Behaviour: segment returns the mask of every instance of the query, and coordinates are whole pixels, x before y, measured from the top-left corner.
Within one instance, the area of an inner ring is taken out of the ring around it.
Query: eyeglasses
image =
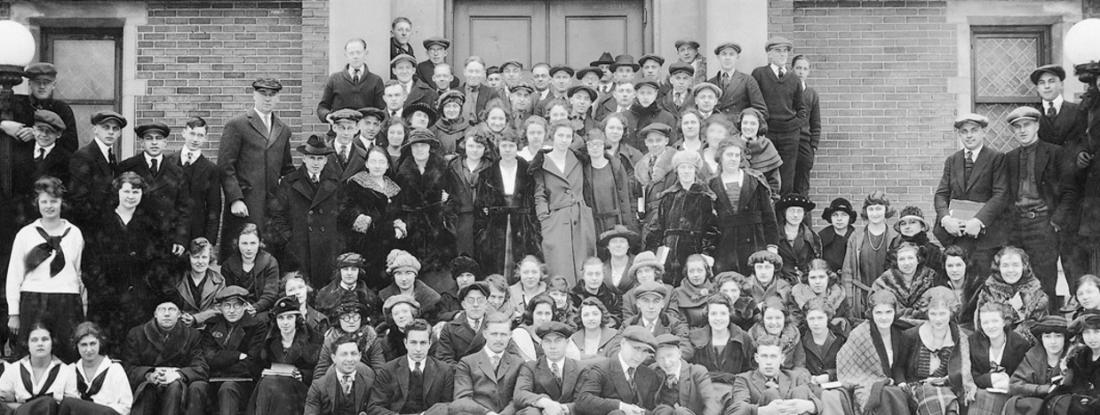
[[[340,317],[340,321],[343,322],[353,323],[354,322],[358,322],[362,320],[362,316],[358,314],[348,314]]]
[[[473,305],[481,305],[486,304],[488,300],[484,297],[474,297],[472,298],[468,297],[463,301],[466,303]]]
[[[220,306],[223,308],[233,310],[237,310],[245,308],[245,304],[238,302],[232,302],[230,303],[224,303]]]

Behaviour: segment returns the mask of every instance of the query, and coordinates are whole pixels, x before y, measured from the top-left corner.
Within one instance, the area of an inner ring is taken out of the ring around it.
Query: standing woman
[[[907,393],[898,385],[903,382],[905,361],[901,353],[903,346],[902,332],[895,324],[896,298],[886,292],[873,293],[868,299],[867,315],[872,318],[861,323],[850,332],[846,342],[837,353],[836,360],[838,381],[851,386],[854,396],[853,402],[859,413],[871,415],[910,415]]]
[[[792,285],[797,284],[808,270],[810,261],[821,257],[822,249],[821,239],[803,219],[816,205],[806,197],[795,193],[784,195],[775,205],[775,212],[782,225],[778,243],[778,252],[783,259],[783,266],[780,276]]]
[[[672,146],[678,151],[693,151],[699,153],[702,158],[707,144],[703,139],[702,132],[702,115],[695,109],[687,109],[680,114],[679,124],[681,137],[679,141]],[[710,164],[703,162],[698,173],[701,179],[704,183],[710,180],[717,172],[711,168]]]
[[[540,151],[552,149],[545,142],[547,136],[548,122],[545,118],[537,115],[532,115],[525,120],[523,129],[524,139],[522,143],[523,149],[518,153],[519,157],[530,163]]]
[[[59,414],[102,415],[128,415],[132,406],[133,398],[128,377],[122,365],[111,359],[103,352],[106,341],[105,335],[93,322],[83,322],[76,326],[72,337],[80,356],[79,360],[67,366],[64,370],[66,388],[60,406]]]
[[[268,311],[278,297],[280,273],[278,261],[265,250],[258,227],[253,224],[245,224],[233,242],[236,248],[233,253],[222,265],[222,272],[227,286],[236,285],[246,289],[250,294],[246,308],[251,314]]]
[[[409,126],[403,118],[391,117],[383,124],[381,138],[378,144],[385,149],[387,154],[391,160],[401,160],[403,152],[402,151],[410,130]]]
[[[402,190],[397,199],[401,205],[399,215],[407,225],[407,236],[402,246],[422,262],[425,272],[442,269],[454,255],[454,227],[445,220],[443,206],[449,196],[445,190],[447,167],[443,157],[438,154],[439,143],[430,130],[416,129],[411,132],[402,152],[403,156],[399,162],[395,180]]]
[[[979,291],[977,301],[977,308],[981,309],[984,304],[992,302],[1008,304],[1011,309],[1010,313],[1013,329],[1034,344],[1036,340],[1032,337],[1030,329],[1035,323],[1048,314],[1049,299],[1044,291],[1038,278],[1033,273],[1027,253],[1017,247],[1005,246],[994,257],[990,275]]]
[[[441,115],[440,120],[431,127],[431,131],[435,134],[440,143],[440,151],[448,161],[457,154],[457,143],[464,137],[470,122],[463,117],[462,108],[465,103],[465,95],[460,91],[451,90],[442,94],[438,99],[437,112]]]
[[[583,197],[585,193],[583,167],[579,159],[569,148],[574,138],[572,125],[566,120],[552,123],[549,130],[553,138],[553,150],[543,153],[538,153],[529,168],[535,180],[535,209],[541,224],[542,250],[551,275],[563,275],[571,286],[576,285],[583,260],[595,254],[596,231],[591,208],[586,203]]]
[[[363,258],[364,281],[370,289],[377,291],[386,286],[389,281],[383,270],[385,265],[385,256],[394,245],[407,234],[405,224],[399,217],[399,206],[397,201],[402,189],[399,185],[387,176],[391,166],[390,159],[381,147],[373,146],[366,150],[366,169],[352,176],[344,183],[342,191],[343,201],[337,219],[337,224],[342,233],[348,250],[359,254]]]
[[[766,180],[759,172],[742,168],[744,147],[734,140],[722,140],[714,150],[714,159],[719,165],[719,175],[711,179],[708,184],[710,191],[716,195],[715,209],[717,213],[720,238],[716,249],[715,268],[717,272],[734,271],[747,275],[753,273],[747,266],[749,257],[755,252],[766,249],[778,254],[778,237],[776,217],[772,204],[771,192]]]
[[[450,196],[447,204],[448,208],[455,217],[455,253],[460,254],[474,255],[475,251],[475,207],[476,189],[482,175],[493,162],[485,156],[489,155],[490,142],[489,135],[481,128],[475,128],[472,135],[468,135],[463,142],[464,152],[448,163],[445,189]]]
[[[739,114],[738,123],[740,130],[739,139],[745,142],[746,155],[745,159],[749,168],[759,171],[766,177],[773,197],[778,198],[780,193],[781,179],[779,173],[780,166],[784,163],[774,145],[765,135],[767,131],[766,117],[758,110],[754,108],[746,108]]]
[[[28,354],[7,366],[0,379],[0,405],[6,405],[8,409],[3,412],[19,415],[55,414],[66,389],[68,377],[62,375],[67,366],[53,354],[53,346],[57,343],[52,332],[39,321],[25,326],[28,334],[26,348]]]
[[[584,165],[585,193],[585,201],[592,209],[597,233],[601,233],[611,229],[618,225],[622,225],[633,231],[640,230],[637,217],[636,204],[631,191],[632,179],[618,158],[608,158],[606,151],[606,139],[602,132],[594,130],[586,136],[586,157],[579,157]]]
[[[713,272],[706,259],[700,254],[693,254],[685,260],[684,271],[684,276],[679,285],[674,288],[667,309],[677,314],[680,320],[692,327],[704,327],[707,323],[707,301],[709,297],[716,293],[713,282]]]
[[[714,209],[715,196],[705,184],[698,181],[697,173],[702,163],[702,159],[697,152],[681,151],[672,156],[672,165],[677,181],[658,195],[659,207],[654,218],[647,224],[645,237],[647,250],[658,251],[659,247],[667,249],[664,282],[678,287],[685,266],[687,257],[697,253],[709,255],[714,249],[719,236]]]
[[[295,297],[283,297],[277,301],[272,311],[274,317],[269,326],[259,358],[260,366],[264,368],[249,404],[248,414],[262,414],[287,415],[300,414],[304,411],[305,396],[314,377],[313,370],[317,362],[319,350],[319,334],[311,331],[300,313],[301,306]],[[289,369],[289,371],[281,370],[275,365]]]
[[[885,194],[878,190],[868,195],[864,202],[861,215],[867,223],[864,227],[855,229],[848,243],[841,275],[848,297],[852,303],[852,316],[863,316],[866,310],[864,302],[871,290],[871,285],[886,269],[887,245],[895,235],[886,223],[886,219],[892,217],[894,213],[890,208],[890,203]]]
[[[86,294],[81,277],[81,263],[85,241],[81,230],[61,217],[66,189],[59,178],[44,176],[35,181],[34,188],[36,195],[33,200],[41,217],[20,230],[15,236],[9,261],[6,287],[9,319],[8,326],[12,334],[21,335],[20,328],[28,327],[32,322],[42,321],[54,328],[60,336],[69,337],[73,329],[85,316],[86,304],[83,298]],[[73,361],[77,355],[68,347],[58,347],[58,355]],[[22,344],[27,336],[20,336],[16,344]]]
[[[607,149],[607,156],[610,158],[618,158],[620,162],[626,170],[631,179],[631,192],[635,199],[641,194],[641,189],[634,176],[634,166],[643,158],[643,153],[638,149],[631,146],[623,141],[633,131],[627,131],[627,122],[624,113],[613,113],[606,116],[602,123],[602,129],[606,141]]]
[[[502,273],[509,282],[516,279],[513,273],[517,261],[527,255],[540,255],[541,230],[534,213],[534,194],[535,184],[527,162],[517,157],[518,146],[514,134],[504,134],[497,145],[500,158],[479,174],[474,199],[474,228],[476,235],[473,254],[486,273]]]

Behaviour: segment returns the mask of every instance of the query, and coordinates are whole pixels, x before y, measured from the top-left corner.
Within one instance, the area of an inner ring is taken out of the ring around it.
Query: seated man
[[[209,412],[225,415],[234,415],[238,413],[251,395],[253,385],[252,379],[257,373],[257,363],[262,349],[266,326],[246,311],[248,291],[241,287],[233,285],[221,290],[216,297],[217,307],[221,312],[207,321],[206,327],[202,332],[202,347],[205,359],[208,363],[210,379],[208,389],[187,399],[197,405],[208,405],[207,392],[215,393],[214,410]]]
[[[488,284],[483,282],[474,282],[460,289],[458,299],[461,303],[463,311],[454,317],[454,320],[443,324],[438,336],[439,343],[434,353],[436,358],[451,365],[457,364],[460,359],[481,349],[485,342],[482,332],[484,327],[483,320],[486,314],[487,300],[491,292]]]
[[[657,406],[653,413],[655,415],[688,415],[719,414],[722,408],[719,402],[719,395],[712,385],[708,371],[702,366],[689,363],[684,360],[681,353],[682,337],[667,333],[657,336],[656,364],[650,366],[657,371],[659,377],[665,379],[658,392],[656,400]]]
[[[656,395],[662,383],[656,371],[641,364],[653,354],[656,339],[645,327],[633,326],[623,330],[620,350],[616,356],[591,364],[585,371],[575,393],[577,397],[575,407],[577,414],[592,414],[643,415],[654,409]]]
[[[518,355],[507,351],[511,336],[511,322],[509,316],[502,313],[494,312],[486,317],[484,331],[485,345],[480,351],[462,358],[456,367],[454,377],[454,402],[450,405],[449,413],[454,414],[494,415],[501,414],[512,414],[516,411],[512,403],[512,396],[523,361]]]
[[[368,414],[375,415],[417,414],[438,415],[447,414],[448,403],[453,399],[454,379],[454,368],[428,355],[432,337],[432,328],[424,319],[416,319],[405,328],[404,345],[408,354],[387,362],[377,373],[376,387],[371,391]]]
[[[671,292],[670,285],[650,281],[639,285],[632,289],[639,313],[623,323],[623,327],[640,326],[647,328],[655,337],[664,334],[671,334],[682,339],[683,350],[689,357],[692,350],[688,341],[689,329],[686,323],[678,319],[676,312],[662,312],[667,310],[669,296]]]
[[[560,414],[573,413],[574,390],[580,376],[581,368],[576,360],[566,357],[566,351],[573,331],[566,323],[554,321],[538,326],[536,333],[541,340],[543,356],[537,360],[524,363],[520,370],[513,394],[513,405],[520,409],[518,414],[536,415],[543,414]]]
[[[180,323],[180,311],[178,305],[171,301],[163,301],[156,307],[153,320],[129,330],[121,358],[126,365],[127,374],[135,391],[131,415],[173,415],[184,413],[191,415],[202,415],[204,411],[203,405],[188,404],[191,400],[184,401],[185,395],[203,392],[207,386],[207,366],[200,343],[201,335],[197,330]]]
[[[733,384],[730,403],[733,415],[754,415],[794,413],[803,414],[816,414],[821,406],[821,401],[810,389],[810,381],[805,371],[784,370],[779,367],[785,359],[782,346],[778,337],[766,333],[758,339],[755,357],[758,369],[737,375]]]
[[[375,373],[366,365],[360,362],[360,353],[356,337],[350,334],[343,334],[334,342],[331,357],[334,365],[320,379],[313,381],[307,394],[304,415],[356,415],[365,410],[369,394],[374,385]]]

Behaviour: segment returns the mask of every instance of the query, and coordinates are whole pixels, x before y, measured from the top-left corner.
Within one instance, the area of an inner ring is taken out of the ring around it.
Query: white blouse
[[[6,366],[4,372],[0,377],[0,391],[9,392],[13,394],[17,402],[24,402],[38,395],[44,394],[51,395],[59,401],[64,397],[64,392],[67,387],[68,376],[65,375],[65,366],[63,362],[55,357],[50,363],[46,371],[42,377],[36,380],[33,379],[33,370],[30,363],[29,357],[24,357],[18,361]],[[28,390],[27,386],[23,381],[22,371],[26,371],[32,390]],[[51,376],[56,369],[56,376]]]
[[[33,270],[25,269],[25,259],[29,252],[39,245],[46,242],[36,229],[42,227],[40,219],[20,229],[14,240],[8,270],[6,286],[6,297],[10,316],[20,314],[20,292],[71,294],[80,294],[83,288],[80,276],[82,253],[85,243],[81,230],[62,218],[62,230],[53,236],[60,236],[67,229],[68,233],[59,243],[65,259],[64,267],[56,276],[50,277],[50,264],[56,255],[55,251]]]
[[[502,179],[503,191],[505,195],[511,195],[515,194],[516,175],[518,167],[518,163],[510,167],[506,166],[502,163],[499,166]]]
[[[93,403],[109,407],[122,415],[128,415],[131,409],[133,398],[128,377],[120,364],[105,356],[93,374],[85,373],[82,361],[79,360],[67,366],[63,370],[67,378],[66,383],[65,395],[81,396],[78,386],[78,376],[84,379],[86,385],[91,386],[100,375],[106,373],[101,387],[97,393],[91,396]]]

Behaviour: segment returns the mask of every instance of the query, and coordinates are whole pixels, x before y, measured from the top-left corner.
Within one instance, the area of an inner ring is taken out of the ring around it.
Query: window
[[[66,102],[72,107],[77,124],[81,147],[92,140],[90,120],[91,115],[104,110],[120,111],[121,105],[122,28],[57,27],[47,26],[41,28],[41,60],[54,63],[58,71],[58,80],[53,96]]]
[[[1046,26],[973,26],[971,37],[972,80],[974,112],[987,116],[991,121],[988,139],[990,146],[1001,151],[1007,151],[1017,146],[1004,117],[1017,106],[1039,103],[1040,99],[1037,95],[1035,86],[1030,81],[1029,76],[1033,69],[1051,61],[1050,27]]]

